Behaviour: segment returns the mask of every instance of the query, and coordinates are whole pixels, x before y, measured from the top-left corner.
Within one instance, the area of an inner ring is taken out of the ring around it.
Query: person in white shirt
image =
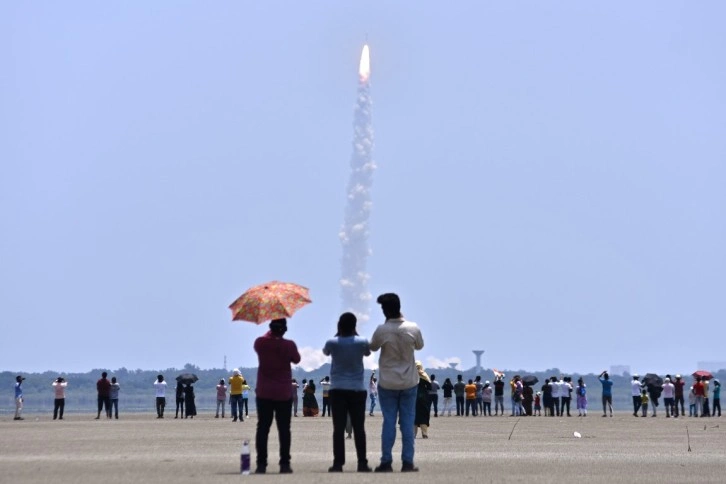
[[[556,416],[561,416],[560,399],[560,386],[555,376],[552,376],[550,379],[551,395],[553,404],[554,404]]]
[[[666,412],[666,418],[670,418],[675,402],[675,387],[671,381],[670,377],[668,376],[664,379],[664,383],[662,386],[662,395],[664,399],[664,403]],[[674,413],[675,416],[675,410]]]
[[[377,385],[377,380],[375,377],[375,369],[371,375],[369,382],[368,390],[370,401],[370,410],[369,415],[371,416],[375,415],[373,413],[377,400],[378,396]]]
[[[65,404],[65,391],[67,384],[63,377],[58,377],[52,384],[54,392],[54,403],[53,420],[56,420],[58,418],[63,419],[64,410]]]
[[[164,418],[163,416],[165,405],[165,393],[167,384],[164,380],[163,375],[159,374],[156,381],[154,383],[156,394],[156,404],[157,418]]]
[[[401,304],[398,295],[391,292],[378,297],[377,302],[381,305],[386,321],[375,329],[370,341],[370,351],[380,351],[378,396],[383,416],[382,435],[382,454],[379,466],[375,468],[375,472],[392,472],[392,451],[396,436],[396,426],[400,424],[402,443],[402,472],[415,472],[419,470],[414,464],[414,427],[417,391],[419,379],[414,352],[424,347],[423,337],[417,323],[405,320],[400,310]]]
[[[638,418],[638,411],[641,406],[642,395],[641,394],[642,390],[642,386],[638,374],[633,374],[632,377],[631,388],[631,392],[634,410],[633,415]]]

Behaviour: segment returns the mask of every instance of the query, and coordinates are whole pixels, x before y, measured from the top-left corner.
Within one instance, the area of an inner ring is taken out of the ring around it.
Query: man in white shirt
[[[632,414],[636,417],[638,417],[637,411],[640,409],[641,403],[642,386],[639,380],[639,374],[633,374],[631,384],[631,392],[633,404],[634,413]]]
[[[164,418],[163,416],[165,405],[165,393],[167,384],[164,380],[163,375],[159,374],[154,384],[156,396],[156,404],[157,418]]]
[[[396,436],[396,424],[400,422],[402,442],[402,472],[415,472],[419,470],[414,464],[414,430],[415,408],[419,378],[414,352],[423,348],[424,344],[421,332],[416,323],[405,320],[400,310],[400,300],[397,294],[387,293],[378,297],[377,302],[381,305],[386,321],[377,327],[372,336],[370,343],[370,351],[376,351],[380,349],[378,393],[383,416],[382,437],[382,454],[380,464],[374,472],[392,472],[392,450]]]
[[[671,414],[671,410],[673,409],[675,402],[674,395],[675,397],[675,387],[671,380],[669,376],[667,376],[664,381],[664,383],[662,386],[662,394],[664,399],[664,403],[666,412],[666,418],[670,418]],[[675,409],[674,411],[673,411],[675,416]]]
[[[561,416],[560,399],[560,386],[555,376],[551,376],[549,384],[552,390],[552,401],[554,404],[556,416]]]

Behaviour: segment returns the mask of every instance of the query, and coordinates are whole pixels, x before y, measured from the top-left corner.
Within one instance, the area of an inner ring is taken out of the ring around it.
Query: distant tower
[[[475,353],[476,361],[476,375],[480,375],[482,371],[481,362],[481,360],[482,354],[486,351],[482,350],[473,350],[474,355]]]
[[[453,363],[449,363],[449,367],[453,370],[455,370],[457,365],[459,364],[455,362],[451,362]]]
[[[226,373],[227,369],[227,358],[225,354],[224,356],[224,363],[223,368],[225,371]]]

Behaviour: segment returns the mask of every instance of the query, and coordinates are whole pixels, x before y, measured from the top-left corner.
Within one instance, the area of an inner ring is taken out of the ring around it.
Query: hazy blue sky
[[[277,278],[309,286],[314,302],[292,318],[288,335],[305,349],[304,366],[319,366],[318,351],[333,332],[341,308],[339,286],[341,249],[337,235],[343,221],[359,56],[367,35],[371,49],[375,171],[371,225],[370,292],[398,291],[407,317],[421,324],[426,344],[419,356],[429,367],[458,358],[466,368],[475,365],[471,349],[485,349],[485,367],[598,371],[613,364],[629,364],[634,371],[691,372],[699,360],[723,360],[726,335],[726,124],[725,3],[720,1],[566,2],[171,2],[37,2],[0,3],[0,370],[85,371],[94,368],[167,368],[192,363],[208,367],[257,365],[251,342],[266,328],[231,321],[227,305],[248,287]],[[372,323],[382,320],[374,306]],[[373,323],[359,331],[370,336]]]

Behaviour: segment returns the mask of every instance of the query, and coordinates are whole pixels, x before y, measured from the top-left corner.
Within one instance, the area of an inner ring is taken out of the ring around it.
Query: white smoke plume
[[[372,159],[373,133],[371,118],[370,75],[369,53],[367,44],[363,49],[361,60],[353,126],[354,130],[353,151],[350,162],[351,172],[347,192],[347,199],[343,226],[339,234],[343,249],[340,278],[342,309],[354,313],[362,324],[370,319],[370,302],[372,298],[368,288],[369,275],[367,271],[367,260],[371,252],[368,241],[369,233],[369,221],[372,205],[370,193],[373,173],[376,167]]]

